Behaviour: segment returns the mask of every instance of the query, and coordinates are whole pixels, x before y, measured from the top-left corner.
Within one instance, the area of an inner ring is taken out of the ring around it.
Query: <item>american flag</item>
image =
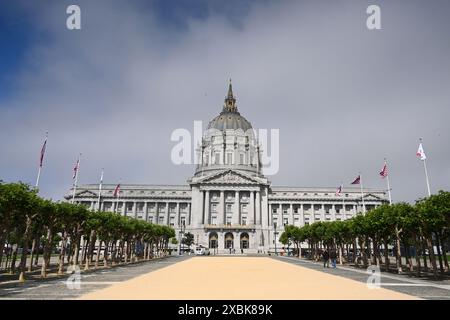
[[[386,160],[385,162],[381,172],[379,172],[380,176],[383,178],[387,177],[388,176],[388,172]]]
[[[40,158],[40,165],[39,165],[42,169],[44,157],[46,149],[47,138],[46,138],[43,145],[41,149]]]
[[[120,191],[120,182],[115,188],[114,190],[113,197],[117,197]]]
[[[342,185],[340,185],[337,189],[335,194],[337,195],[335,196],[340,196],[342,191]]]
[[[356,179],[352,182],[350,183],[353,184],[360,184],[360,183],[361,178],[359,174]]]
[[[79,157],[76,163],[74,168],[73,169],[74,173],[73,174],[73,179],[74,179],[76,178],[79,167],[79,160],[80,162]]]

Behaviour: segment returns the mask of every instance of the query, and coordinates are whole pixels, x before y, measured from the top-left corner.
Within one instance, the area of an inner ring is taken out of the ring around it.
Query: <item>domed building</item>
[[[335,188],[289,187],[276,187],[262,174],[259,145],[250,122],[240,114],[230,81],[227,94],[221,112],[209,122],[197,150],[198,164],[192,177],[188,179],[188,185],[145,185],[121,184],[119,194],[114,196],[115,185],[102,185],[101,192],[98,184],[76,186],[74,200],[91,208],[115,212],[154,223],[168,225],[175,228],[179,239],[187,232],[193,234],[195,243],[210,248],[211,253],[216,254],[266,253],[285,251],[284,245],[279,242],[279,237],[286,224],[300,226],[318,221],[346,220],[352,217],[358,212],[364,212],[386,202],[386,191],[369,189],[347,188],[338,196]],[[73,188],[64,196],[68,200],[73,198]]]

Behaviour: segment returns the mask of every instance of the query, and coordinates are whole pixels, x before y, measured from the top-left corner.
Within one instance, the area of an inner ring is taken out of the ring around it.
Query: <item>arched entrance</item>
[[[248,249],[249,247],[249,237],[248,233],[244,232],[245,233],[241,233],[240,238],[240,248],[243,249]]]
[[[218,246],[218,236],[216,232],[211,232],[209,235],[209,248],[212,249],[217,248]]]
[[[228,232],[227,234],[226,232],[224,239],[225,243],[225,249],[229,249],[234,247],[233,242],[234,244],[234,237],[232,233]]]

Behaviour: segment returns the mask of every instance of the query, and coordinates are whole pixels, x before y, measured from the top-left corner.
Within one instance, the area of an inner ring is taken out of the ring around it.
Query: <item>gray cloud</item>
[[[252,4],[237,23],[213,9],[205,18],[187,18],[185,28],[177,31],[161,24],[152,12],[123,2],[112,5],[99,1],[82,2],[83,28],[79,33],[65,30],[65,3],[44,6],[37,17],[36,27],[47,36],[27,53],[21,72],[16,75],[18,92],[0,103],[0,124],[4,138],[0,140],[0,177],[7,181],[19,180],[34,183],[40,147],[46,130],[50,132],[41,189],[44,196],[60,199],[71,185],[72,168],[79,151],[83,153],[80,174],[80,183],[98,182],[101,167],[105,167],[105,182],[116,183],[120,178],[127,183],[182,184],[193,172],[193,166],[175,166],[170,161],[171,131],[181,127],[193,130],[193,120],[203,120],[205,124],[221,111],[227,79],[232,76],[239,110],[257,128],[280,128],[280,172],[270,178],[274,185],[310,186],[338,186],[342,181],[347,185],[361,170],[366,187],[385,188],[384,182],[377,176],[385,156],[389,159],[394,201],[411,201],[427,194],[422,164],[415,156],[419,137],[424,137],[432,191],[450,188],[449,107],[450,61],[449,22],[446,15],[450,8],[449,2],[379,1],[382,11],[382,31],[369,31],[365,26],[367,2],[340,1],[268,2]]]

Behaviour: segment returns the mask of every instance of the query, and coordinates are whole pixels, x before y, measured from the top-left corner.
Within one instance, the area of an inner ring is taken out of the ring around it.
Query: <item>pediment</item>
[[[247,184],[245,185],[252,184],[259,184],[263,181],[259,181],[259,179],[247,175],[233,170],[228,170],[208,176],[199,181],[199,183],[206,184]]]
[[[91,191],[87,190],[82,190],[84,191],[77,192],[76,195],[78,197],[90,197],[95,196],[95,197],[99,195]]]
[[[373,193],[369,193],[364,195],[364,200],[385,200],[385,198],[383,197],[381,197],[377,195],[371,194]]]

